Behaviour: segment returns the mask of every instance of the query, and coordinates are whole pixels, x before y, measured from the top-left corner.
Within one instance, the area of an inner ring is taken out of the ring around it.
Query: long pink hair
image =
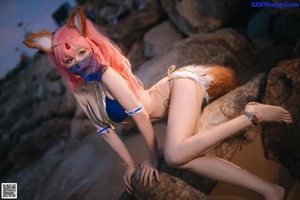
[[[86,28],[87,32],[86,37],[81,36],[77,29],[64,26],[58,29],[54,35],[52,41],[53,46],[58,45],[52,49],[54,50],[53,54],[48,54],[49,57],[54,64],[57,70],[69,83],[73,91],[77,89],[78,85],[83,81],[82,78],[72,74],[66,67],[63,59],[66,55],[71,57],[75,57],[75,52],[70,49],[66,49],[64,44],[67,42],[75,46],[82,47],[91,50],[98,62],[105,66],[110,66],[124,78],[128,83],[135,96],[140,99],[139,93],[144,88],[138,78],[132,73],[130,61],[124,56],[119,48],[109,39],[97,28],[88,20],[86,20]]]

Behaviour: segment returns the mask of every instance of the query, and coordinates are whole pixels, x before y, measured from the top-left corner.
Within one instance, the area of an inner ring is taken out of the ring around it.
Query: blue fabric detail
[[[108,131],[109,128],[110,130],[110,127],[104,127],[104,128],[97,130],[97,133],[101,134],[99,135],[103,134]]]
[[[125,112],[124,108],[120,105],[118,101],[114,100],[111,99],[106,96],[105,98],[106,106],[106,112],[109,118],[113,121],[117,123],[119,123],[123,121],[127,116],[127,114]]]
[[[140,112],[143,108],[142,104],[141,106],[140,106],[134,110],[132,111],[125,111],[125,112],[128,116],[132,116]]]
[[[140,112],[143,108],[143,106],[142,105],[132,111],[125,111],[125,109],[120,105],[118,101],[114,100],[111,99],[106,96],[105,98],[106,106],[106,112],[109,118],[113,121],[117,123],[119,123],[123,121],[128,116],[132,116]]]

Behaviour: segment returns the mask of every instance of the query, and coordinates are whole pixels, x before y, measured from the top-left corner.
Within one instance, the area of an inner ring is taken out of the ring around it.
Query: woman
[[[146,186],[147,182],[151,185],[154,177],[158,178],[158,155],[157,144],[152,125],[150,120],[166,120],[168,125],[165,138],[164,155],[167,162],[171,166],[192,171],[216,180],[238,185],[256,191],[269,200],[282,199],[284,191],[282,187],[267,182],[230,163],[217,158],[204,155],[208,150],[226,138],[231,136],[243,129],[259,122],[281,122],[292,123],[292,118],[288,111],[280,107],[260,104],[254,102],[247,104],[244,114],[223,124],[197,134],[197,125],[203,100],[222,95],[237,86],[234,75],[231,71],[223,67],[188,66],[177,70],[170,68],[169,75],[161,80],[148,90],[144,90],[140,83],[132,73],[129,62],[120,51],[108,38],[104,36],[86,16],[84,9],[79,8],[74,10],[66,25],[60,28],[53,34],[48,31],[44,31],[30,35],[24,42],[29,48],[37,48],[47,53],[58,71],[70,84],[76,100],[98,130],[97,131],[123,160],[126,170],[123,178],[128,192],[132,191],[130,184],[132,175],[135,171],[136,165],[125,146],[113,129],[118,124],[135,123],[143,136],[150,156],[141,164],[142,168],[141,179]]]

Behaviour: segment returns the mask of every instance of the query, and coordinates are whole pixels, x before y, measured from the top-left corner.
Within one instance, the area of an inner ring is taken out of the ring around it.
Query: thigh
[[[197,85],[195,81],[187,78],[178,78],[170,81],[170,86],[171,90],[170,97],[170,103],[168,117],[166,136],[165,141],[165,145],[175,145],[183,141],[187,138],[195,134],[195,131],[198,120],[201,113],[201,107],[204,95],[204,90],[203,86]]]

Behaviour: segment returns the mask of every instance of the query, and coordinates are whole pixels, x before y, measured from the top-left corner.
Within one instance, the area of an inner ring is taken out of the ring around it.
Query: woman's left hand
[[[148,182],[150,186],[152,186],[153,178],[153,176],[155,176],[157,181],[159,180],[159,174],[157,169],[158,165],[158,162],[151,162],[151,160],[149,159],[145,159],[141,165],[141,174],[140,181],[143,182],[144,186],[146,186]]]

